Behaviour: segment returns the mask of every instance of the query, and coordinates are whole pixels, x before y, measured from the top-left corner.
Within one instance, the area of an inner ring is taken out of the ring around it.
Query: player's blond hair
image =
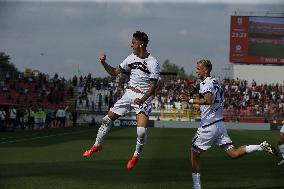
[[[210,60],[202,59],[198,61],[197,64],[202,64],[210,73],[212,69],[212,64]]]

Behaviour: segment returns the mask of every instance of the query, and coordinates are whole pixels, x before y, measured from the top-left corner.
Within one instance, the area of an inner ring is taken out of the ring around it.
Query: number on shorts
[[[139,105],[139,109],[144,109],[145,112],[149,113],[148,105],[149,104],[145,103],[141,105]]]

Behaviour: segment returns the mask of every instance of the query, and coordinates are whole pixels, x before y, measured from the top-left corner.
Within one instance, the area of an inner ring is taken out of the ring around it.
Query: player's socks
[[[192,177],[193,181],[194,189],[201,189],[201,188],[200,173],[192,173]]]
[[[283,159],[278,163],[276,164],[279,166],[284,165],[284,159]]]
[[[138,157],[142,151],[143,148],[146,143],[147,139],[147,132],[146,134],[147,128],[141,127],[137,127],[137,139],[135,153],[134,151],[134,156],[137,156]]]
[[[131,159],[127,162],[127,169],[129,169],[129,170],[133,168],[137,162],[138,160],[138,158],[140,154],[141,153],[143,148],[146,143],[147,139],[147,133],[146,135],[147,128],[141,127],[137,127],[137,139],[136,146],[134,154]]]
[[[261,149],[260,145],[248,145],[244,148],[246,148],[246,153],[249,153],[257,151],[262,151],[262,147]]]
[[[278,146],[280,153],[281,157],[282,155],[282,160],[279,160],[281,161],[276,164],[279,166],[284,165],[284,144],[280,144],[282,145],[278,145]]]
[[[110,129],[111,128],[112,120],[106,115],[102,120],[102,124],[98,131],[95,144],[96,146],[100,146],[105,136],[106,136]]]
[[[280,144],[282,145],[278,145],[279,150],[282,157],[284,160],[284,144]]]
[[[102,148],[101,144],[104,138],[110,129],[111,128],[112,120],[106,115],[102,120],[102,124],[98,131],[95,144],[89,149],[87,150],[83,153],[83,157],[87,157],[92,155],[94,152],[98,152],[102,150]]]

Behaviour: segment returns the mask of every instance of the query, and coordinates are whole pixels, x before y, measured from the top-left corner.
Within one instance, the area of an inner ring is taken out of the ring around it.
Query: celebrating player
[[[200,174],[200,165],[199,161],[201,153],[206,151],[214,144],[219,145],[226,153],[229,157],[233,158],[237,158],[249,153],[263,150],[271,154],[276,154],[275,149],[269,144],[265,141],[258,145],[251,145],[243,146],[236,148],[233,146],[232,141],[227,133],[226,129],[223,122],[224,120],[222,114],[224,98],[223,90],[218,83],[216,79],[210,76],[210,73],[212,69],[212,63],[208,60],[201,60],[197,62],[196,72],[200,80],[201,80],[199,92],[199,97],[189,99],[188,95],[182,94],[180,96],[181,101],[186,101],[192,104],[196,104],[200,105],[201,115],[201,122],[196,134],[192,140],[191,154],[192,170],[192,174],[194,189],[201,189]]]
[[[283,124],[281,128],[280,133],[278,140],[278,146],[280,153],[282,157],[282,160],[277,164],[279,165],[283,165],[284,163],[284,121],[282,122]]]
[[[128,56],[118,67],[113,67],[106,63],[106,54],[102,53],[100,56],[101,63],[106,71],[112,76],[116,76],[123,71],[130,71],[130,79],[128,88],[120,100],[117,101],[102,120],[102,124],[98,131],[95,143],[92,147],[83,153],[84,158],[90,156],[95,152],[98,152],[102,150],[102,143],[104,138],[111,128],[112,122],[132,109],[134,109],[136,113],[137,123],[137,139],[136,148],[134,154],[127,164],[127,169],[132,169],[137,162],[140,154],[147,140],[147,127],[149,116],[151,109],[152,95],[155,89],[159,76],[160,69],[159,64],[155,58],[147,51],[148,37],[146,33],[137,30],[133,35],[131,45],[132,50],[133,48],[133,53]]]

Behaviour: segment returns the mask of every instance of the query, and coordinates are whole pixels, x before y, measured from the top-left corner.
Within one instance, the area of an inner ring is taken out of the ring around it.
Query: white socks
[[[246,153],[249,153],[257,151],[262,151],[262,147],[261,149],[260,145],[248,145],[244,148],[246,148]]]
[[[147,128],[141,127],[137,127],[137,139],[136,148],[134,153],[135,154],[133,155],[138,157],[142,151],[143,148],[146,143],[147,139],[147,132],[146,134]]]
[[[278,145],[278,147],[283,159],[284,159],[284,144],[280,144],[282,145]]]
[[[194,186],[194,189],[201,189],[201,188],[200,173],[192,173],[192,177]]]
[[[104,138],[109,131],[111,127],[112,123],[112,121],[108,116],[107,114],[102,120],[102,124],[98,131],[96,140],[95,144],[96,146],[100,146]]]
[[[102,143],[104,138],[107,134],[111,128],[112,122],[113,122],[107,115],[102,119],[102,123],[101,126],[98,131],[95,143],[96,146],[100,146]],[[142,151],[143,148],[146,143],[147,139],[147,133],[146,135],[147,128],[141,127],[137,127],[137,140],[135,152],[134,151],[134,156],[136,156],[138,157]]]

